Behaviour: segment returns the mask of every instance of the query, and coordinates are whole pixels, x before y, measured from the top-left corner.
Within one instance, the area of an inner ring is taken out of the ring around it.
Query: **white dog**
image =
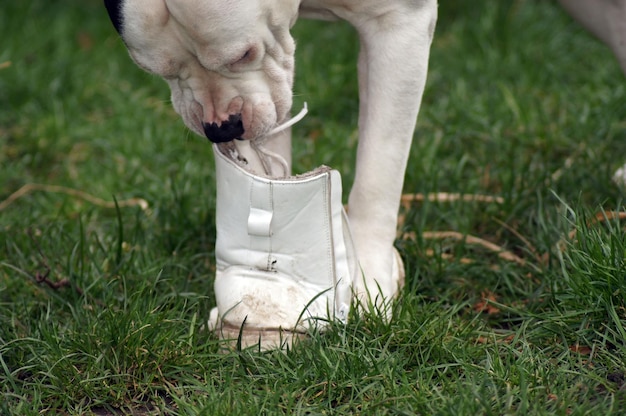
[[[291,108],[295,45],[289,31],[297,18],[344,19],[357,29],[361,45],[358,63],[359,93],[359,139],[355,180],[349,195],[349,222],[362,274],[352,283],[358,292],[382,299],[394,298],[402,279],[402,266],[393,247],[404,174],[427,73],[429,52],[437,17],[437,0],[104,0],[110,17],[136,63],[145,70],[163,77],[171,88],[173,106],[190,129],[216,143],[235,143],[240,160],[245,160],[250,171],[263,172],[274,177],[287,175],[290,163],[290,135],[284,132],[274,134],[273,129],[288,120]],[[612,48],[626,72],[626,0],[560,0],[566,8]],[[262,137],[267,153],[283,161],[284,169],[278,175],[247,143],[251,143]],[[389,134],[388,126],[394,126],[393,134]]]

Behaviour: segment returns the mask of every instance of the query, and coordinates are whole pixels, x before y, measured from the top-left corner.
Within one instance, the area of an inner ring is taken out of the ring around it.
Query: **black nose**
[[[244,132],[243,123],[242,124],[241,113],[236,115],[230,115],[228,121],[224,121],[218,127],[217,123],[203,123],[203,128],[206,136],[212,143],[220,143],[232,141],[232,140],[241,138]]]

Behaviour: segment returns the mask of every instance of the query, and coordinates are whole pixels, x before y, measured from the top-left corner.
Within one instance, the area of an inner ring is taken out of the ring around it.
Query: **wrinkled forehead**
[[[155,42],[162,36],[170,36],[177,33],[196,43],[216,42],[221,45],[231,40],[241,38],[243,34],[253,34],[264,25],[274,32],[274,28],[289,29],[297,17],[298,1],[292,0],[127,0],[122,3],[123,13],[123,37],[132,44],[138,41]]]
[[[275,42],[287,49],[291,44],[289,29],[297,17],[299,2],[295,0],[124,0],[120,9],[122,17],[122,36],[132,56],[138,65],[147,70],[164,76],[176,73],[181,63],[190,57],[202,57],[202,64],[208,68],[216,67],[242,56],[254,42]]]
[[[198,40],[230,38],[244,30],[250,30],[259,20],[263,19],[263,13],[257,1],[235,0],[164,0],[165,7],[173,20],[187,31],[189,35]]]

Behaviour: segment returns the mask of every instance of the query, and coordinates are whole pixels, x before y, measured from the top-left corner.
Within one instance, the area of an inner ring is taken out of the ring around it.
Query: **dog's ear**
[[[122,22],[121,7],[124,0],[104,0],[104,3],[109,15],[110,19],[118,33],[122,34]]]

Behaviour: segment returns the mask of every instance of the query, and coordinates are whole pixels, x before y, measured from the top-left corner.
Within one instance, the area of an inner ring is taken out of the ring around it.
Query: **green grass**
[[[0,203],[24,185],[35,183],[68,187],[108,201],[143,198],[150,207],[106,207],[65,192],[34,190],[0,210],[0,414],[350,414],[623,414],[626,408],[626,231],[617,219],[594,223],[596,213],[622,210],[624,193],[611,182],[612,171],[626,162],[626,82],[610,52],[548,1],[442,1],[426,91],[406,177],[405,192],[447,192],[501,196],[505,203],[423,202],[408,211],[402,230],[416,233],[416,240],[397,241],[407,267],[407,283],[389,324],[371,316],[357,317],[285,353],[244,351],[222,354],[219,342],[202,327],[213,304],[214,184],[212,153],[206,141],[188,132],[171,108],[166,83],[137,69],[110,25],[100,0],[4,1],[0,19]],[[299,21],[294,32],[299,46],[294,108],[307,100],[311,114],[294,128],[295,169],[302,172],[322,163],[341,169],[346,187],[352,182],[357,112],[355,66],[357,38],[347,25]],[[504,260],[479,245],[429,237],[432,231],[453,231],[486,239],[517,255],[525,264]],[[490,308],[481,312],[484,297],[490,297]]]

